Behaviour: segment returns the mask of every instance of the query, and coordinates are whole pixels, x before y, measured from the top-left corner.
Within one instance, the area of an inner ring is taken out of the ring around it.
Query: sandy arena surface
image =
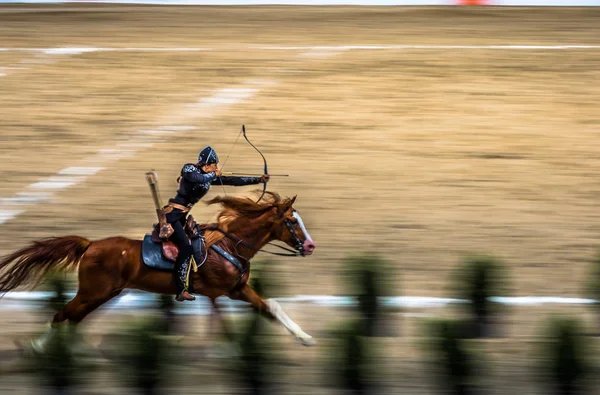
[[[600,9],[516,8],[188,7],[62,6],[0,6],[0,49],[0,61],[0,210],[24,210],[21,214],[0,225],[0,254],[8,253],[37,238],[75,233],[92,239],[121,235],[140,239],[154,221],[154,209],[143,172],[156,168],[164,200],[174,194],[181,165],[194,161],[200,148],[212,144],[224,160],[244,123],[250,139],[266,155],[271,173],[289,173],[289,178],[273,178],[268,189],[290,196],[298,194],[297,206],[318,247],[314,257],[282,260],[280,271],[286,294],[343,294],[345,285],[338,276],[343,256],[366,249],[380,252],[394,264],[400,294],[448,297],[451,272],[467,252],[487,252],[502,258],[510,270],[513,294],[581,297],[600,234],[600,144],[596,144],[600,129]],[[542,319],[553,311],[568,311],[597,324],[588,307],[521,308],[509,313],[508,337],[484,343],[495,367],[490,383],[498,385],[494,393],[541,393],[526,377],[531,346]],[[386,340],[397,353],[386,363],[396,381],[390,384],[411,394],[429,393],[423,355],[418,349],[420,317],[397,321],[404,337]],[[283,332],[277,332],[298,369],[290,368],[289,393],[307,393],[300,383],[307,383],[315,393],[328,393],[315,376],[324,349],[302,350]],[[102,166],[102,170],[68,187],[41,189],[52,194],[51,200],[30,204],[9,200],[35,190],[28,186],[70,167]],[[2,312],[2,348],[11,350],[13,336],[36,330],[42,319],[27,312]],[[342,312],[299,305],[289,307],[291,315],[309,332],[319,331]],[[240,138],[226,164],[225,171],[262,172],[261,157]],[[185,380],[207,383],[206,393],[227,393],[226,379],[201,368]],[[85,329],[102,333],[115,322],[99,313]],[[489,48],[493,45],[592,45],[596,48]],[[0,377],[0,388],[6,391],[23,386],[29,388],[18,375]],[[198,220],[213,218],[214,208],[199,203],[192,212]],[[43,51],[66,47],[113,49],[98,51]],[[196,317],[193,332],[202,337],[205,318]],[[253,188],[227,188],[227,194],[248,194]],[[166,128],[171,132],[154,135],[139,131]],[[223,193],[223,188],[215,186],[208,197]],[[89,393],[117,393],[98,387]],[[449,308],[426,313],[451,314]]]

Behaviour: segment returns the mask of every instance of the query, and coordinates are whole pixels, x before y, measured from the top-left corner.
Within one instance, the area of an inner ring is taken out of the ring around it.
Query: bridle
[[[296,256],[305,256],[305,253],[303,243],[297,235],[296,230],[299,224],[297,222],[293,223],[290,219],[286,218],[281,221],[280,234],[279,238],[283,239],[284,225],[288,230],[293,240],[294,245],[294,249],[269,242],[266,244],[274,246],[288,252],[289,253],[284,253],[268,251],[256,248],[240,238],[228,232],[221,229],[217,226],[212,226],[204,228],[204,230],[210,230],[219,232],[232,241],[236,242],[236,246],[240,245],[257,253],[260,252],[278,256],[285,256],[289,257]],[[294,213],[298,212],[294,209],[292,209]]]
[[[283,226],[285,225],[290,233],[293,241],[294,247],[298,255],[305,256],[304,244],[297,235],[296,230],[299,225],[297,221],[294,223],[289,219],[286,218],[281,222],[280,237],[278,238],[283,239]],[[297,213],[297,210],[293,209],[293,213]],[[279,247],[284,248],[275,244],[271,244]]]

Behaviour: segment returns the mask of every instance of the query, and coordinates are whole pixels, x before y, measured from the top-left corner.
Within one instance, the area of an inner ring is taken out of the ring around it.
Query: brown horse
[[[76,295],[54,318],[43,335],[31,344],[35,349],[41,352],[58,324],[66,321],[76,325],[90,313],[128,288],[163,294],[174,294],[176,290],[171,272],[151,269],[142,262],[142,241],[121,237],[112,237],[95,241],[91,241],[79,236],[66,236],[40,240],[3,258],[0,262],[0,293],[5,293],[24,285],[37,285],[48,271],[78,269],[79,288]],[[293,207],[296,197],[283,199],[275,193],[269,192],[260,204],[249,198],[216,197],[206,204],[221,203],[222,209],[213,228],[205,232],[208,255],[198,271],[189,273],[193,292],[209,298],[218,317],[216,298],[225,295],[232,299],[248,302],[262,313],[281,322],[304,345],[312,345],[314,340],[286,315],[279,304],[273,299],[263,300],[248,284],[250,269],[250,259],[269,242],[279,240],[293,248],[298,256],[311,255],[316,246],[306,229],[299,214]],[[239,259],[243,266],[242,271],[228,260],[207,247],[214,244]]]

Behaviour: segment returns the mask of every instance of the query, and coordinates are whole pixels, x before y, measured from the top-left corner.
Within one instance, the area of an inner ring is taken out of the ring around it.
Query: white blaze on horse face
[[[305,240],[303,244],[304,254],[307,255],[311,255],[314,251],[316,249],[316,245],[314,241],[313,241],[304,224],[302,220],[302,219],[297,211],[293,211],[293,217],[297,220],[300,227],[305,237]]]
[[[300,227],[303,232],[304,235],[306,240],[312,242],[314,242],[313,241],[310,235],[306,229],[302,219],[298,212],[296,211],[294,211],[293,216],[297,220]]]

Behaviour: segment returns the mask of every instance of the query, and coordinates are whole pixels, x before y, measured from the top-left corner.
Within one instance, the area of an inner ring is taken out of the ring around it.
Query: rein
[[[293,249],[268,242],[267,244],[277,247],[290,253],[288,254],[276,252],[266,251],[258,249],[238,237],[231,234],[223,230],[216,226],[209,226],[202,229],[205,230],[218,231],[226,237],[234,241],[238,244],[242,244],[243,246],[256,252],[260,252],[267,253],[272,255],[281,256],[289,256],[287,257],[296,256],[300,256],[301,254],[300,252]]]
[[[202,231],[210,230],[219,232],[229,239],[236,242],[236,247],[240,244],[247,248],[257,252],[263,252],[280,256],[299,256],[301,253],[292,249],[274,244],[273,245],[292,253],[289,254],[279,253],[267,251],[263,251],[252,246],[240,238],[229,233],[216,226],[201,227]],[[240,263],[236,263],[237,259],[232,256],[226,251],[216,245],[216,244],[211,246],[219,254],[236,266],[236,267],[240,273],[235,287],[237,287],[244,275],[249,268],[241,266]],[[248,263],[250,260],[243,257],[236,253],[236,255]],[[208,250],[207,255],[208,257]]]

